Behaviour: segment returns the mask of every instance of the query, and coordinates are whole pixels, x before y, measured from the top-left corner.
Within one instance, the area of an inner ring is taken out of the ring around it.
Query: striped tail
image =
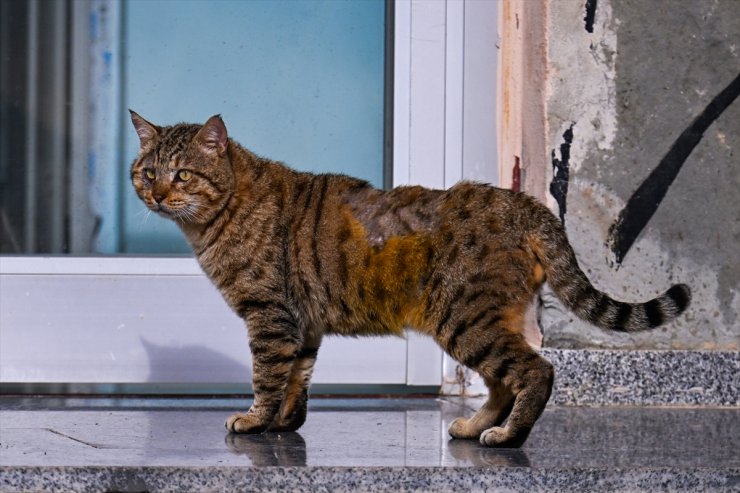
[[[681,314],[687,307],[691,298],[690,288],[684,284],[675,284],[662,295],[643,303],[628,303],[615,300],[606,294],[596,289],[578,266],[575,254],[560,223],[554,217],[543,227],[539,228],[538,234],[532,238],[530,243],[545,271],[548,283],[560,300],[580,318],[603,329],[621,332],[632,332],[648,330],[670,322]]]

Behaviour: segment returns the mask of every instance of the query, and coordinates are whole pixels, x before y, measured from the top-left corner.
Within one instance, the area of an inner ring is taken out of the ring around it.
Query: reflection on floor
[[[486,449],[474,441],[450,440],[445,428],[457,416],[471,414],[481,401],[425,398],[351,399],[313,399],[307,422],[299,432],[251,436],[227,434],[222,423],[231,412],[248,407],[245,399],[62,399],[1,396],[0,401],[0,492],[51,489],[78,491],[218,491],[240,489],[265,491],[483,491],[497,488],[507,491],[605,491],[609,490],[658,491],[671,490],[740,491],[740,408],[597,408],[551,407],[544,413],[524,447],[514,450]]]

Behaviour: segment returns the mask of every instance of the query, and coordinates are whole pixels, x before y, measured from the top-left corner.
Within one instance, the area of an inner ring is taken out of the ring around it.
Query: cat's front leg
[[[294,362],[289,381],[281,407],[277,417],[270,427],[268,431],[295,431],[301,427],[305,421],[307,415],[308,397],[308,390],[318,351],[319,341],[313,341],[300,351]]]
[[[253,379],[254,401],[248,413],[239,413],[227,418],[226,427],[229,431],[239,433],[260,433],[266,430],[276,418],[286,391],[293,366],[302,344],[302,339],[292,317],[287,310],[281,309],[279,305],[273,305],[268,309],[246,314],[253,364]]]

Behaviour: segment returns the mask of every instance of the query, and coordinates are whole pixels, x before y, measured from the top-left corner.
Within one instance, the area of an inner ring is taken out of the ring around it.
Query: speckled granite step
[[[699,351],[659,350],[648,351],[543,349],[542,354],[553,363],[556,369],[556,379],[550,403],[558,405],[599,406],[607,405],[670,406],[740,406],[740,351]]]
[[[718,472],[709,470],[680,471],[675,469],[630,470],[616,469],[607,470],[583,469],[542,470],[523,468],[475,468],[389,467],[367,468],[320,467],[300,468],[199,467],[181,468],[166,467],[114,468],[85,467],[81,468],[28,468],[0,487],[0,491],[92,491],[121,492],[228,492],[232,491],[277,493],[328,492],[337,493],[390,492],[509,492],[514,493],[547,492],[582,492],[586,493],[607,492],[736,492],[740,487],[739,470]]]
[[[343,399],[313,399],[308,420],[298,434],[230,435],[223,428],[224,418],[236,409],[244,409],[249,403],[239,399],[82,399],[14,398],[0,396],[0,491],[156,491],[375,492],[380,491],[435,492],[499,491],[508,492],[704,491],[719,492],[740,491],[740,408],[730,406],[719,408],[617,407],[548,407],[522,449],[498,450],[481,447],[476,441],[452,440],[446,434],[447,425],[457,416],[471,414],[480,400],[455,398]]]

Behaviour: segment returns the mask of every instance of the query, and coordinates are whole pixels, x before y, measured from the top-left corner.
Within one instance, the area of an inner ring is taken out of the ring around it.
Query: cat
[[[581,318],[606,330],[629,332],[650,329],[670,321],[685,310],[690,300],[690,288],[679,283],[646,304],[618,302],[593,287],[579,267],[561,223],[548,208],[527,194],[464,181],[445,191],[407,185],[386,191],[345,175],[300,173],[280,163],[257,156],[228,137],[226,126],[218,114],[202,125],[180,123],[173,126],[155,126],[131,110],[132,123],[140,139],[140,150],[131,167],[131,179],[137,194],[148,208],[177,223],[192,247],[200,265],[234,311],[246,321],[253,358],[253,404],[249,410],[229,417],[225,426],[232,432],[296,431],[305,421],[311,375],[323,335],[403,335],[405,327],[432,337],[453,359],[481,374],[489,390],[488,400],[473,417],[453,420],[448,431],[453,438],[477,439],[485,446],[517,447],[523,444],[550,397],[554,376],[553,366],[527,343],[523,335],[524,313],[545,280],[564,304]]]

